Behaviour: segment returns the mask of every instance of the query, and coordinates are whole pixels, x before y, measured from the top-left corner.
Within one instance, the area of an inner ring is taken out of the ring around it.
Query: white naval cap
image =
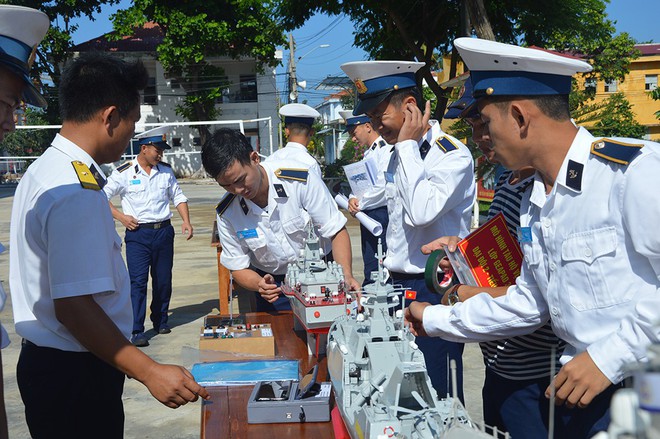
[[[340,116],[344,119],[346,124],[346,128],[343,132],[348,132],[352,128],[359,125],[366,123],[370,123],[369,117],[363,114],[354,116],[352,109],[347,111],[339,111]]]
[[[28,75],[33,62],[36,48],[45,35],[49,27],[49,19],[46,14],[35,9],[20,6],[8,5],[0,5],[0,65],[7,68],[16,74],[24,81],[23,100],[29,104],[40,107],[44,107],[48,104],[36,88]]]
[[[473,94],[476,99],[486,96],[529,95],[547,95],[568,94],[571,89],[571,77],[577,73],[591,72],[592,68],[589,64],[579,59],[539,49],[523,47],[475,38],[461,37],[453,41],[470,73],[473,89]]]
[[[134,137],[140,145],[154,144],[153,145],[161,149],[171,149],[171,147],[166,141],[166,136],[170,133],[171,127],[169,126],[162,126],[144,132],[139,134]]]
[[[281,107],[279,111],[279,114],[284,117],[285,124],[292,123],[300,123],[312,126],[315,119],[319,117],[320,113],[316,110],[308,105],[296,103],[291,104],[287,104]]]
[[[394,91],[413,87],[417,85],[415,74],[425,64],[420,62],[402,61],[361,61],[342,64],[341,68],[354,83],[357,89],[359,102],[352,114],[357,115],[366,113],[378,105]]]

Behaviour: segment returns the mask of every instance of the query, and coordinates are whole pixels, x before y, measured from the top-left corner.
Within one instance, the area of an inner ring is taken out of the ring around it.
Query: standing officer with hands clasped
[[[418,332],[459,341],[485,341],[526,334],[550,321],[555,334],[567,343],[560,362],[564,364],[544,393],[548,399],[554,392],[557,404],[571,408],[562,413],[566,437],[587,438],[607,429],[611,396],[629,372],[628,364],[646,360],[648,345],[660,341],[660,281],[660,235],[652,233],[660,216],[660,194],[657,190],[660,165],[660,144],[644,141],[625,142],[594,138],[587,130],[575,126],[570,119],[568,100],[573,74],[592,71],[589,63],[539,50],[472,38],[459,38],[454,42],[470,72],[473,88],[484,130],[483,136],[490,141],[494,157],[508,169],[517,170],[532,166],[536,171],[531,190],[522,198],[518,236],[524,256],[521,274],[505,295],[496,298],[486,294],[478,294],[453,306],[414,303],[408,308],[406,317]]]
[[[146,311],[147,285],[150,272],[152,279],[152,300],[150,308],[154,330],[160,334],[167,334],[171,332],[168,322],[168,312],[172,289],[172,273],[174,250],[174,229],[171,223],[170,201],[174,204],[183,221],[182,232],[187,235],[187,241],[193,237],[193,228],[190,223],[187,199],[181,190],[170,165],[162,161],[163,151],[170,148],[165,139],[170,127],[158,127],[135,136],[140,146],[140,152],[136,160],[122,164],[109,177],[104,191],[109,200],[116,195],[120,195],[123,213],[116,209],[110,200],[110,207],[113,217],[126,227],[126,256],[131,282],[131,294],[134,320],[131,340],[134,345],[142,347],[149,344],[144,332],[144,323]]]
[[[17,370],[17,379],[31,436],[37,438],[61,437],[70,438],[123,438],[124,420],[122,396],[125,377],[129,376],[143,383],[155,398],[169,407],[175,408],[209,395],[184,367],[157,363],[129,342],[132,323],[129,277],[121,255],[121,239],[116,231],[106,196],[100,188],[106,183],[98,165],[118,161],[134,133],[135,124],[140,118],[139,91],[147,85],[148,73],[141,63],[130,63],[102,54],[88,54],[75,59],[63,72],[58,93],[63,126],[50,146],[27,170],[17,188],[12,209],[10,240],[10,283],[16,331],[23,339]]]

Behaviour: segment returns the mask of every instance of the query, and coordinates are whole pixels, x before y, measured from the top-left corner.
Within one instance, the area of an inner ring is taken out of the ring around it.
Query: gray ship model
[[[631,365],[627,368],[632,375],[633,385],[616,391],[613,396],[610,408],[611,421],[607,432],[601,432],[594,436],[593,439],[660,439],[660,343],[656,342],[647,347],[647,361]],[[656,327],[660,327],[660,321],[656,323]]]
[[[327,358],[328,370],[335,394],[335,400],[348,432],[353,439],[362,438],[378,439],[389,437],[414,439],[439,438],[455,439],[508,438],[507,434],[490,427],[481,426],[471,420],[466,410],[458,400],[450,397],[439,400],[427,373],[423,355],[415,343],[415,337],[403,322],[402,311],[397,311],[395,318],[389,312],[400,305],[400,297],[405,290],[386,283],[386,274],[382,264],[382,247],[379,242],[377,257],[379,261],[378,271],[371,274],[375,283],[366,286],[359,301],[363,308],[357,315],[342,315],[335,320],[328,333]]]
[[[320,333],[325,333],[335,319],[347,313],[347,306],[351,301],[345,281],[343,268],[334,261],[326,262],[322,258],[319,240],[314,231],[313,227],[310,223],[307,227],[307,237],[303,251],[297,261],[288,265],[285,278],[281,285],[282,292],[289,297],[292,309],[296,318],[307,332]]]

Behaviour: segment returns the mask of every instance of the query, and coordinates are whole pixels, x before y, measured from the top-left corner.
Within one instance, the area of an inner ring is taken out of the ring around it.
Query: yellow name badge
[[[86,189],[99,190],[101,189],[93,175],[88,166],[82,162],[78,161],[73,161],[72,164],[81,184],[82,187]]]

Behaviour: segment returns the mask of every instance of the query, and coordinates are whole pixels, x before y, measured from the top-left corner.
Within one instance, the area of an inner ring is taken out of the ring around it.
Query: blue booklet
[[[195,379],[200,385],[206,386],[248,385],[263,381],[299,380],[299,360],[250,360],[248,361],[229,361],[205,363],[197,363],[192,366],[192,373]]]

